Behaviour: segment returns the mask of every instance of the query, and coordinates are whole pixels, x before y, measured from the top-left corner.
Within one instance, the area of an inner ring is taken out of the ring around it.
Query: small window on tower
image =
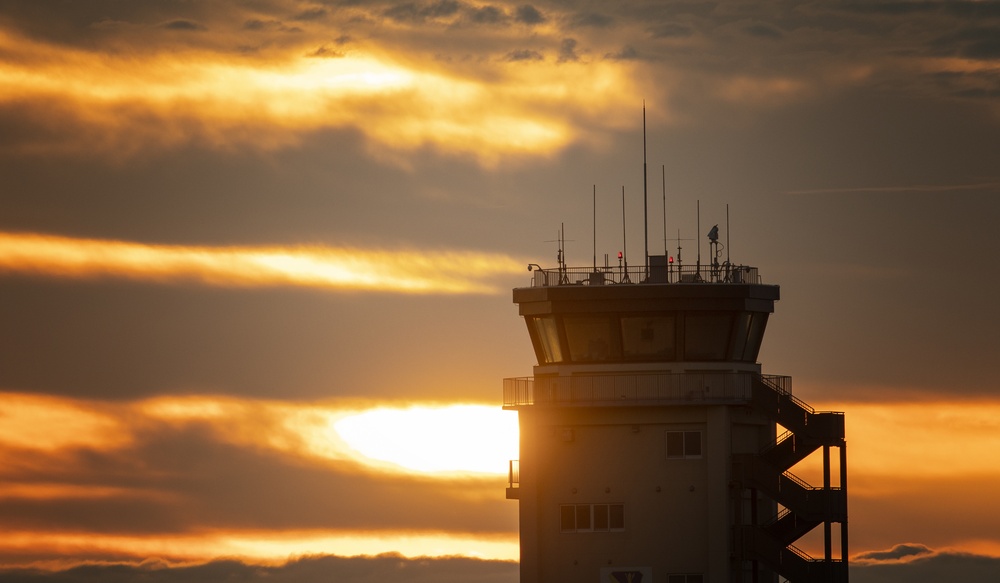
[[[607,504],[598,504],[594,506],[594,531],[609,531],[609,509]]]
[[[566,533],[611,532],[620,532],[624,530],[624,504],[567,504],[560,506],[560,531]]]
[[[582,504],[580,505],[576,505],[576,530],[591,530],[591,506],[588,504]]]
[[[571,505],[562,505],[560,508],[560,531],[576,531],[575,510],[575,506]]]
[[[702,431],[666,431],[666,457],[674,459],[694,459],[702,457]]]
[[[609,522],[610,530],[615,531],[624,530],[625,526],[624,513],[624,506],[621,504],[613,504],[609,506]]]

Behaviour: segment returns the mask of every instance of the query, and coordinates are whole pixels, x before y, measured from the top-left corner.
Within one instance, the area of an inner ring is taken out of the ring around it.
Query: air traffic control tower
[[[779,286],[762,283],[756,268],[727,265],[676,267],[664,257],[649,257],[649,267],[573,268],[535,269],[531,287],[513,289],[513,299],[525,321],[537,359],[533,377],[504,379],[504,408],[519,412],[520,459],[511,461],[507,498],[519,502],[521,583],[769,583],[848,582],[846,450],[843,413],[818,412],[792,395],[790,377],[762,374],[757,358],[768,318],[779,298]],[[809,456],[812,469],[822,464],[822,484],[809,484],[788,471]],[[795,547],[795,543],[811,548],[813,557]]]

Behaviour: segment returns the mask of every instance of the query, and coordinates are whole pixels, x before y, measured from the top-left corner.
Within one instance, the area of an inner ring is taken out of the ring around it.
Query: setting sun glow
[[[351,447],[366,458],[419,472],[444,473],[460,472],[502,474],[507,472],[507,460],[518,458],[518,431],[516,414],[494,407],[479,405],[454,405],[445,407],[422,406],[405,409],[378,408],[340,419],[334,423],[335,432]]]

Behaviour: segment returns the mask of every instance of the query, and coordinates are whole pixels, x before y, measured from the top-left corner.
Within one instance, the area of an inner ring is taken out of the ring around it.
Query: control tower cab
[[[779,577],[794,583],[847,582],[846,455],[843,414],[816,411],[792,395],[790,377],[763,374],[757,359],[767,322],[779,297],[779,286],[761,283],[757,268],[725,265],[675,267],[663,257],[650,257],[646,268],[535,268],[531,286],[512,290],[537,358],[532,377],[504,379],[504,408],[519,412],[520,459],[511,461],[507,498],[519,501],[521,583],[695,583],[778,582]],[[810,485],[787,471],[814,452],[823,457],[823,484]],[[809,541],[822,537],[822,556],[815,559],[793,545],[819,527]]]

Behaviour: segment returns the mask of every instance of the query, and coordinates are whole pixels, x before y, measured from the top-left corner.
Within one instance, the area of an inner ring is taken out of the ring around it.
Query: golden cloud
[[[490,279],[522,272],[526,263],[505,255],[454,251],[430,252],[374,250],[312,246],[284,247],[204,247],[144,244],[111,240],[81,239],[35,234],[0,233],[0,271],[27,273],[56,277],[84,278],[117,277],[149,281],[192,281],[215,286],[299,286],[340,290],[370,290],[403,293],[434,293],[453,294],[498,293]]]
[[[386,47],[357,48],[329,59],[311,56],[307,46],[288,48],[279,55],[234,55],[208,49],[183,46],[160,52],[138,51],[108,52],[51,45],[0,30],[0,52],[12,56],[0,63],[0,104],[36,112],[34,121],[60,136],[45,143],[20,145],[40,153],[71,148],[85,152],[97,149],[121,158],[145,147],[171,147],[198,140],[218,148],[241,147],[272,149],[294,145],[306,134],[316,130],[349,128],[362,132],[374,153],[392,153],[426,147],[474,158],[490,166],[510,156],[552,154],[580,137],[572,117],[582,115],[605,128],[622,117],[621,100],[634,93],[630,67],[605,61],[586,66],[549,59],[530,63],[510,63],[500,59],[480,61],[479,70],[445,69],[442,64],[395,55]],[[60,135],[59,124],[79,125],[74,131],[86,136]]]

